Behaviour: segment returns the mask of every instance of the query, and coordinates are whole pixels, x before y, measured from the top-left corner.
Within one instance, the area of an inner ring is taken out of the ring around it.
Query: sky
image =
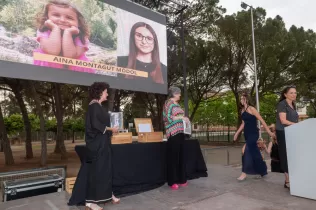
[[[316,17],[315,13],[316,5],[316,0],[244,0],[247,4],[251,5],[255,8],[257,7],[261,7],[265,9],[267,13],[267,17],[274,17],[279,14],[283,19],[286,25],[286,28],[290,28],[292,25],[296,25],[298,27],[302,26],[306,29],[311,29],[316,31]],[[239,0],[220,0],[220,5],[227,9],[227,14],[229,15],[237,12],[238,11],[242,10],[241,5],[240,7],[241,1]]]

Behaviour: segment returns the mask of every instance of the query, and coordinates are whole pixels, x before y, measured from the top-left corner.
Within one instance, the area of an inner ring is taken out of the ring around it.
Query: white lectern
[[[315,157],[316,151],[316,118],[308,119],[293,125],[289,126],[285,128],[285,132],[287,151],[288,164],[290,180],[290,191],[291,195],[312,199],[316,200],[316,161]]]

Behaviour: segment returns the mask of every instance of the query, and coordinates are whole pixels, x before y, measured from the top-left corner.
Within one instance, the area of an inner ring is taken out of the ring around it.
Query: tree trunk
[[[75,143],[75,131],[72,131],[72,140],[73,138],[72,143]]]
[[[63,133],[63,111],[61,93],[61,89],[60,84],[55,83],[54,86],[54,93],[56,110],[56,114],[55,114],[57,122],[57,133],[56,144],[55,148],[54,153],[59,154],[61,154],[61,159],[67,159],[67,153],[64,142]]]
[[[116,89],[112,89],[112,87],[109,91],[108,102],[108,111],[109,111],[113,112],[114,108],[115,99],[116,91],[117,93]]]
[[[30,87],[37,112],[38,115],[40,119],[40,130],[41,148],[41,156],[40,165],[42,166],[46,166],[47,164],[47,139],[46,134],[45,121],[43,111],[40,103],[40,99],[35,89],[34,85],[32,81],[29,81],[29,87]]]
[[[13,92],[14,93],[20,108],[24,123],[24,126],[26,134],[25,144],[26,154],[26,159],[31,159],[33,158],[32,141],[32,134],[31,125],[28,114],[26,106],[24,102],[23,97],[21,93],[22,89],[19,83],[19,81],[18,80],[15,84],[11,83],[10,85]]]
[[[4,146],[2,138],[2,132],[0,129],[0,152],[4,152]]]
[[[163,109],[164,103],[166,99],[166,96],[157,94],[155,94],[156,101],[157,113],[157,131],[162,131],[164,130],[163,115]]]
[[[4,152],[3,145],[2,137],[1,136],[1,132],[0,135],[0,152]]]
[[[122,92],[117,90],[115,93],[114,104],[113,110],[114,112],[118,112],[121,111],[121,96]]]
[[[5,157],[5,165],[12,165],[14,164],[14,160],[11,148],[10,142],[8,138],[3,116],[1,106],[0,107],[0,137],[3,147],[3,149]]]
[[[25,144],[26,154],[26,159],[31,159],[33,158],[32,141],[32,137],[31,124],[28,115],[26,106],[24,102],[22,94],[21,95],[22,87],[20,81],[15,79],[13,80],[5,79],[6,83],[10,86],[12,90],[19,105],[23,119],[24,123],[24,126],[26,134]]]

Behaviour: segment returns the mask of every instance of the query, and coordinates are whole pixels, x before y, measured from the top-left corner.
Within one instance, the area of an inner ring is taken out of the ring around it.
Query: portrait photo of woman
[[[162,58],[164,50],[166,44],[163,41],[163,37],[161,38],[157,32],[158,30],[159,24],[156,24],[155,30],[152,25],[147,22],[151,21],[139,20],[141,21],[135,20],[137,21],[130,22],[130,24],[125,23],[125,31],[121,33],[122,46],[124,46],[124,49],[120,50],[125,52],[118,53],[117,66],[147,72],[149,77],[138,77],[130,75],[123,75],[121,76],[127,79],[139,80],[143,81],[146,80],[149,82],[159,84],[165,84],[167,79],[167,66],[163,64],[162,60],[167,60],[164,58]],[[129,35],[129,37],[126,37],[126,31]]]

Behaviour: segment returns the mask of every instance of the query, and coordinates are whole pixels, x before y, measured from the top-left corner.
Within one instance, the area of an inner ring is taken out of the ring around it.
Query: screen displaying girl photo
[[[133,79],[151,82],[159,84],[163,84],[167,83],[166,50],[166,39],[165,26],[134,14],[117,10],[117,16],[118,24],[121,25],[118,35],[118,40],[119,46],[117,52],[118,56],[117,61],[117,66],[124,67],[131,69],[135,69],[148,72],[148,78],[137,78],[131,75],[124,75],[124,79]]]
[[[127,0],[14,0],[1,2],[0,13],[0,77],[23,79],[81,85],[90,85],[96,81],[108,82],[112,88],[137,91],[160,93],[165,94],[167,90],[167,63],[166,20],[165,16]]]

